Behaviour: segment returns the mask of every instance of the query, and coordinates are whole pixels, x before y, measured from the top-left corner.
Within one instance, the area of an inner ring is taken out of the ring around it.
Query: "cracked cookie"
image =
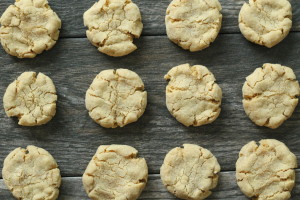
[[[139,197],[147,182],[148,174],[148,168],[146,162],[144,158],[138,158],[137,155],[138,151],[134,148],[130,146],[124,145],[101,145],[98,149],[96,153],[88,165],[82,178],[84,187],[89,197],[94,200],[104,200],[102,199],[112,200],[116,199],[121,200],[134,200]]]
[[[83,17],[84,21],[84,25],[88,27],[88,29],[86,32],[87,37],[92,44],[97,47],[99,51],[106,54],[110,56],[118,57],[127,55],[137,49],[136,45],[132,43],[134,38],[139,38],[143,29],[143,25],[141,19],[141,15],[138,7],[130,0],[99,0],[99,2],[95,3],[90,9],[85,12]]]
[[[163,164],[160,171],[161,178],[164,184],[167,188],[169,192],[173,194],[177,197],[182,199],[191,200],[201,200],[207,198],[211,194],[211,190],[216,187],[218,180],[218,174],[220,171],[220,166],[217,160],[213,154],[208,150],[197,145],[189,144],[184,144],[182,148],[178,147],[171,150],[166,156]]]
[[[59,194],[59,189],[61,181],[60,171],[56,162],[50,153],[43,149],[33,146],[27,146],[26,150],[22,148],[17,148],[8,155],[4,161],[2,172],[3,179],[6,185],[12,193],[15,198],[25,200],[56,200]]]
[[[205,67],[200,65],[191,66],[188,64],[184,64],[172,68],[165,76],[164,78],[169,81],[169,82],[166,88],[166,104],[169,111],[178,121],[186,126],[199,126],[213,122],[219,115],[221,110],[221,106],[222,94],[221,88],[215,82],[215,78],[213,74]]]
[[[218,0],[173,0],[168,7],[166,13],[165,21],[167,34],[170,40],[183,48],[192,52],[198,51],[207,48],[216,38],[220,30],[222,22],[221,6]]]
[[[271,48],[283,40],[288,34],[292,26],[292,8],[290,2],[287,0],[249,0],[249,4],[245,2],[242,7],[239,14],[239,27],[241,32],[247,40],[251,41],[251,42]]]
[[[21,58],[32,58],[41,53],[45,50],[51,49],[55,44],[59,37],[59,30],[61,27],[61,21],[57,15],[50,7],[47,0],[16,0],[15,4],[8,7],[0,19],[1,26],[0,29],[0,37],[1,43],[4,49],[8,54]]]
[[[47,76],[41,73],[37,74],[34,72],[24,72],[13,82],[7,88],[3,98],[3,102],[5,111],[8,117],[18,117],[19,121],[18,125],[27,126],[32,126],[41,125],[46,123],[52,119],[56,112],[56,103],[57,99],[56,90],[54,85],[51,79]]]
[[[130,123],[137,121],[139,117],[141,117],[145,110],[147,103],[147,93],[144,89],[144,85],[141,79],[135,72],[125,69],[118,69],[116,70],[105,70],[99,73],[94,80],[90,86],[86,93],[86,100],[85,98],[86,107],[89,112],[90,117],[97,123],[106,128],[111,128],[122,127]]]
[[[243,104],[245,112],[254,123],[260,126],[265,126],[274,129],[278,127],[286,120],[291,116],[294,110],[298,103],[298,98],[297,98],[300,94],[300,89],[299,84],[294,73],[292,69],[288,67],[282,66],[278,64],[264,64],[262,68],[257,68],[252,74],[247,77],[242,89],[243,93]]]
[[[238,185],[243,193],[254,200],[286,200],[290,199],[291,195],[290,193],[294,186],[295,182],[295,168],[297,168],[297,160],[295,155],[290,151],[286,145],[279,141],[272,139],[268,139],[259,141],[259,145],[252,141],[245,145],[241,150],[236,165],[236,177]]]

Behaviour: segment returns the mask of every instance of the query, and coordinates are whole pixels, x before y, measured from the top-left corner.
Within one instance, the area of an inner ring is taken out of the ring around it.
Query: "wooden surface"
[[[223,23],[222,32],[214,43],[207,49],[200,52],[192,53],[183,50],[170,42],[165,35],[164,22],[164,16],[165,10],[170,1],[166,0],[135,0],[142,12],[144,27],[143,37],[135,41],[139,49],[130,55],[122,58],[112,58],[98,52],[88,41],[85,37],[85,29],[82,22],[82,13],[93,4],[92,0],[81,1],[77,0],[50,0],[50,5],[59,15],[63,22],[62,37],[54,48],[33,59],[22,60],[9,56],[1,48],[0,53],[0,97],[3,95],[8,84],[24,71],[33,71],[42,72],[51,77],[56,86],[58,94],[58,104],[57,113],[53,120],[46,125],[38,127],[22,127],[17,125],[17,120],[6,117],[4,110],[0,108],[0,169],[2,169],[2,163],[7,154],[16,147],[33,144],[46,149],[54,156],[60,167],[63,177],[60,200],[84,200],[88,199],[82,188],[81,177],[89,161],[99,145],[106,144],[125,144],[133,146],[139,150],[140,156],[147,160],[150,175],[146,190],[142,194],[141,199],[174,199],[163,187],[159,178],[159,169],[167,152],[171,149],[184,143],[195,143],[211,150],[217,158],[222,168],[220,183],[215,192],[209,199],[227,199],[242,200],[246,199],[237,187],[234,174],[235,164],[240,148],[249,141],[267,138],[274,138],[284,142],[297,157],[300,161],[300,106],[297,107],[292,117],[279,128],[274,130],[254,125],[244,113],[241,101],[242,97],[241,88],[246,76],[266,62],[278,63],[292,67],[298,78],[300,78],[300,15],[300,1],[292,0],[294,17],[293,31],[283,42],[271,49],[266,48],[247,42],[239,32],[237,24],[237,16],[243,1],[237,0],[220,0],[223,7]],[[89,117],[84,104],[85,92],[96,75],[102,70],[111,68],[127,68],[133,70],[139,74],[143,80],[148,94],[148,105],[145,113],[138,121],[123,128],[111,129],[105,129],[94,123]],[[214,74],[223,91],[222,111],[220,117],[212,124],[200,127],[184,127],[169,114],[165,105],[165,91],[166,81],[162,78],[170,68],[183,63],[200,64],[207,66]],[[8,200],[13,199],[0,180],[0,199]],[[297,183],[292,200],[300,199],[300,171],[298,171]],[[13,1],[0,0],[0,14]]]

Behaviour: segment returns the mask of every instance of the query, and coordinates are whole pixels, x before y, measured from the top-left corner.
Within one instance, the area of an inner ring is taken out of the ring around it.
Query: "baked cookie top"
[[[8,155],[4,161],[2,172],[3,179],[6,185],[12,193],[17,199],[28,200],[40,199],[47,200],[53,200],[57,199],[59,193],[59,189],[61,181],[60,171],[56,162],[49,152],[41,148],[33,146],[29,146],[25,149],[21,148],[17,148]]]
[[[286,120],[291,116],[294,110],[298,103],[298,98],[297,98],[300,94],[300,89],[299,84],[293,71],[291,68],[277,64],[271,64],[267,63],[262,66],[262,68],[258,68],[250,75],[246,79],[246,81],[243,86],[243,104],[245,112],[254,123],[260,126],[265,126],[274,129],[278,127]]]
[[[0,19],[1,26],[0,29],[0,37],[1,43],[5,51],[12,56],[16,56],[20,58],[32,58],[41,53],[45,50],[51,49],[55,44],[59,37],[59,30],[61,27],[61,21],[57,15],[50,7],[47,0],[16,0],[15,4],[8,7]]]
[[[50,78],[42,73],[37,74],[34,72],[24,72],[13,82],[7,88],[3,98],[3,102],[5,111],[8,117],[18,117],[19,121],[19,125],[26,126],[32,126],[41,125],[46,123],[52,119],[56,112],[56,104],[57,98],[55,86]]]
[[[172,194],[179,198],[189,200],[200,200],[204,199],[210,195],[212,189],[216,187],[218,180],[218,174],[220,171],[220,166],[217,160],[212,153],[208,150],[197,145],[189,144],[184,144],[182,148],[178,147],[171,150],[166,156],[163,164],[160,171],[161,178],[163,183]]]
[[[125,145],[101,145],[87,167],[85,172],[83,175],[83,184],[86,191],[89,197],[94,200],[99,200],[108,199],[115,200],[113,199],[124,200],[133,200],[137,199],[140,195],[146,184],[148,176],[148,170],[147,165],[145,159],[137,157],[137,151],[135,148]]]
[[[100,0],[93,5],[90,9],[85,12],[83,17],[84,21],[84,25],[88,27],[88,29],[86,32],[87,37],[92,44],[97,47],[99,51],[108,55],[116,57],[127,55],[137,49],[136,45],[133,42],[133,38],[139,38],[143,29],[143,25],[141,19],[141,15],[138,7],[130,0]]]
[[[246,39],[257,44],[265,46],[269,48],[273,47],[284,39],[288,34],[292,26],[292,8],[290,2],[287,0],[249,0],[249,3],[244,3],[240,11],[239,16],[239,26],[240,30]]]
[[[147,93],[144,89],[144,85],[141,79],[135,72],[125,69],[118,69],[116,70],[105,70],[99,73],[94,80],[90,86],[86,93],[86,100],[85,98],[86,107],[89,112],[90,117],[97,123],[106,128],[115,128],[119,126],[122,127],[130,123],[137,121],[140,116],[144,113],[147,103]]]
[[[216,38],[220,30],[222,22],[221,6],[218,0],[173,0],[168,7],[166,13],[165,21],[167,34],[170,40],[182,47],[184,49],[189,50],[192,52],[201,50],[208,47]]]
[[[188,64],[184,64],[172,68],[165,76],[164,78],[169,81],[169,82],[166,88],[166,104],[168,109],[173,116],[180,122],[186,126],[199,126],[213,122],[219,115],[221,108],[222,93],[221,89],[215,81],[215,77],[206,67],[199,65],[191,66]]]
[[[237,182],[240,188],[245,195],[253,199],[260,200],[267,200],[272,199],[281,200],[285,200],[289,199],[291,195],[290,193],[295,183],[295,173],[294,168],[297,168],[297,160],[295,155],[288,149],[286,145],[279,141],[272,139],[267,139],[259,141],[259,145],[252,141],[245,145],[241,150],[236,165],[236,176]]]

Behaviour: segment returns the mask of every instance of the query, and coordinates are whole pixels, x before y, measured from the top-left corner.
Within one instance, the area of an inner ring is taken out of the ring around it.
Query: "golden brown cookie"
[[[295,155],[290,151],[286,145],[279,141],[272,139],[268,139],[262,140],[257,144],[253,141],[245,145],[241,150],[236,165],[236,177],[239,187],[246,196],[254,200],[288,200],[291,196],[291,190],[293,189],[295,182],[295,168],[297,168],[297,160]]]
[[[166,103],[167,107],[170,112],[178,121],[186,126],[199,126],[213,122],[220,114],[221,108],[222,93],[221,89],[215,81],[215,77],[206,67],[199,65],[191,66],[188,64],[184,64],[172,68],[165,76],[165,79],[170,81],[169,82],[166,88]]]
[[[125,69],[119,69],[115,70],[105,70],[99,73],[96,77],[93,82],[90,86],[86,93],[86,100],[85,98],[86,107],[89,112],[90,117],[97,123],[106,128],[111,128],[122,127],[130,123],[137,121],[139,117],[141,117],[145,110],[147,103],[147,93],[144,89],[144,85],[142,80],[135,72]]]
[[[221,6],[218,0],[173,0],[168,7],[166,13],[165,21],[167,34],[170,40],[182,47],[184,49],[190,50],[192,52],[201,50],[207,48],[216,38],[220,30],[222,22]]]
[[[134,38],[139,38],[143,29],[143,25],[141,19],[141,15],[138,7],[130,0],[100,0],[93,5],[90,9],[85,12],[83,17],[84,21],[84,25],[88,27],[88,29],[86,32],[87,37],[92,44],[97,47],[99,51],[108,55],[116,57],[123,56],[129,54],[137,49],[136,45],[132,43]]]
[[[22,200],[56,200],[59,194],[59,189],[61,181],[60,171],[56,162],[49,152],[41,148],[33,146],[29,146],[25,149],[17,148],[8,155],[4,161],[2,172],[3,179],[6,185],[12,193],[15,198]]]
[[[300,89],[299,84],[294,73],[292,69],[288,67],[282,66],[278,64],[264,64],[262,68],[257,68],[252,74],[247,77],[243,87],[243,104],[245,112],[254,123],[260,126],[265,126],[274,129],[278,127],[286,120],[291,116],[294,110],[298,103],[298,97],[300,94]]]
[[[0,19],[1,26],[0,31],[0,37],[1,43],[5,51],[12,56],[16,56],[20,58],[32,58],[41,53],[45,50],[51,49],[55,44],[59,37],[59,30],[61,27],[61,21],[57,15],[50,7],[47,0],[16,0],[15,4],[8,7]]]
[[[169,192],[173,194],[177,197],[182,199],[191,200],[201,200],[207,198],[211,194],[211,190],[217,186],[218,180],[218,174],[220,171],[220,166],[217,160],[213,154],[208,150],[197,145],[189,144],[184,144],[182,148],[178,147],[171,150],[166,156],[163,164],[160,171],[161,178],[164,184],[167,188]]]
[[[54,116],[56,112],[56,104],[57,98],[55,86],[50,78],[42,73],[37,74],[34,72],[24,72],[13,82],[8,86],[4,95],[3,100],[4,108],[7,116],[12,117],[18,117],[19,121],[19,125],[26,126],[33,126],[45,124],[51,120]]]
[[[269,48],[273,47],[284,39],[288,34],[292,26],[292,8],[290,2],[287,0],[249,0],[249,3],[244,3],[240,11],[239,18],[239,26],[240,30],[246,39],[254,43],[265,46]]]
[[[135,148],[125,145],[101,145],[87,167],[83,176],[83,184],[86,191],[89,197],[94,200],[114,199],[123,200],[135,200],[139,197],[147,182],[148,174],[148,168],[145,159],[137,157],[137,151]]]

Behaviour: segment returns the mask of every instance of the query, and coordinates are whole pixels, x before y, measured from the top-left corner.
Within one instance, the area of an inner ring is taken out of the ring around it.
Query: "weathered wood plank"
[[[98,0],[70,0],[66,1],[56,0],[49,0],[51,6],[58,14],[62,20],[63,24],[61,36],[64,37],[85,37],[85,28],[83,25],[82,14]],[[134,2],[138,5],[141,11],[144,25],[143,35],[165,35],[165,27],[164,23],[165,11],[167,7],[171,0],[135,0]],[[245,1],[243,0],[220,0],[221,5],[222,3],[223,24],[221,32],[224,33],[239,33],[238,22],[238,14],[241,7]],[[290,0],[293,7],[293,31],[300,31],[300,4],[298,0]],[[0,14],[2,14],[7,7],[15,1],[13,0],[0,0]]]
[[[9,56],[1,48],[0,53],[0,96],[2,97],[8,84],[14,80],[21,72],[31,70],[43,72],[51,77],[55,84],[58,92],[58,106],[57,113],[53,120],[46,125],[38,127],[22,127],[17,125],[16,121],[5,116],[2,103],[0,105],[0,170],[4,158],[14,148],[31,144],[45,148],[55,157],[60,166],[63,176],[78,176],[82,174],[92,156],[100,144],[126,144],[131,145],[138,149],[141,156],[146,158],[149,166],[150,173],[158,173],[165,155],[170,149],[185,143],[196,143],[211,150],[219,160],[223,170],[234,170],[236,161],[240,148],[251,140],[259,140],[265,138],[274,138],[285,142],[300,160],[300,140],[299,136],[300,128],[300,110],[298,106],[292,117],[278,129],[274,130],[258,127],[252,123],[244,113],[241,101],[241,88],[246,76],[253,72],[256,67],[260,67],[265,62],[279,63],[293,67],[296,74],[300,79],[300,42],[300,33],[291,33],[288,38],[276,47],[269,49],[247,42],[241,35],[231,34],[220,35],[214,44],[202,52],[192,53],[183,50],[170,42],[166,36],[147,36],[141,38],[138,42],[139,49],[130,55],[122,58],[111,58],[100,53],[85,39],[61,39],[53,49],[33,59],[22,60]],[[89,117],[84,104],[85,93],[93,79],[101,70],[122,67],[136,71],[143,78],[148,94],[148,105],[145,113],[139,121],[123,128],[111,129],[105,129],[94,123]],[[221,115],[213,124],[195,128],[187,128],[178,123],[169,113],[165,105],[165,89],[166,83],[163,77],[171,67],[187,62],[193,64],[202,64],[208,67],[215,75],[219,84],[223,90],[223,99]]]
[[[207,199],[210,200],[248,200],[242,193],[236,183],[235,176],[235,172],[221,172],[218,186],[213,190],[213,194]],[[66,177],[62,179],[62,185],[60,189],[60,195],[58,200],[87,200],[89,199],[84,190],[82,184],[81,177]],[[175,200],[176,198],[166,190],[161,181],[159,175],[150,175],[148,181],[147,185],[139,199],[142,200],[158,199],[163,200]],[[6,189],[6,187],[3,182],[3,180],[0,180],[0,199],[10,200],[14,199],[10,193],[10,191]],[[296,184],[292,194],[292,198],[289,200],[294,200],[299,199],[300,193],[300,184]],[[297,181],[300,182],[300,171],[297,169]]]

